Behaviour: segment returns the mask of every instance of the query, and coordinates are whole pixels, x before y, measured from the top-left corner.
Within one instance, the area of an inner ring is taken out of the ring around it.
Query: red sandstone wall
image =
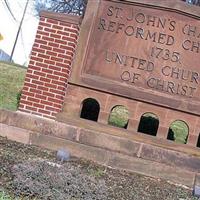
[[[71,70],[71,66],[74,55],[79,33],[79,29],[81,20],[80,17],[63,14],[47,12],[42,12],[40,16],[40,20],[34,44],[32,50],[29,64],[25,80],[19,107],[19,110],[22,111],[54,119],[57,113],[61,111],[67,86],[67,85]]]

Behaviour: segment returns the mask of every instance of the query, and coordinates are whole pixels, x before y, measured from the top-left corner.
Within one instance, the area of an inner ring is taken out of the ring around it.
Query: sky
[[[8,54],[10,55],[12,51],[14,43],[17,33],[19,26],[27,0],[7,0],[7,1],[16,20],[15,20],[9,12],[5,5],[4,0],[0,0],[0,33],[2,34],[4,39],[0,42],[0,48]],[[22,28],[18,38],[17,44],[14,52],[13,59],[15,63],[28,66],[29,58],[31,50],[35,37],[39,20],[35,15],[33,7],[34,0],[29,0],[29,2],[25,16],[22,26]]]

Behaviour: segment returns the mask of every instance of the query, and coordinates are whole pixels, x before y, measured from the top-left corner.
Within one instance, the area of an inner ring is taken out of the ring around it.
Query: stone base
[[[194,184],[195,176],[200,173],[200,152],[198,148],[190,147],[186,145],[175,144],[169,141],[163,141],[157,138],[138,134],[139,133],[131,133],[126,130],[122,130],[118,128],[110,127],[93,122],[84,120],[76,120],[68,118],[68,124],[38,117],[18,112],[13,112],[2,110],[0,112],[0,118],[1,128],[0,135],[19,142],[36,145],[42,147],[54,150],[62,149],[69,149],[72,155],[81,158],[91,160],[103,165],[113,168],[121,169],[142,174],[153,177],[160,178],[176,183],[185,185],[192,188]],[[104,132],[98,131],[104,128]]]

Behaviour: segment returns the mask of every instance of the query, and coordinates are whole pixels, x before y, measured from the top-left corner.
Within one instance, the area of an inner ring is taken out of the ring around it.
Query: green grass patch
[[[0,200],[12,200],[12,198],[7,194],[3,191],[1,192],[0,193]]]
[[[168,134],[168,139],[171,140],[172,140],[178,143],[185,144],[187,143],[188,133],[189,133],[189,129],[186,123],[180,120],[176,120],[178,121],[174,121],[170,126],[170,128]]]
[[[15,111],[17,108],[19,97],[23,86],[26,70],[27,69],[23,66],[18,65],[10,63],[0,62],[0,86],[0,108],[11,110]]]
[[[129,117],[129,113],[127,109],[123,106],[119,105],[120,106],[115,106],[112,110],[109,117],[108,124],[118,127],[123,128],[127,128]]]

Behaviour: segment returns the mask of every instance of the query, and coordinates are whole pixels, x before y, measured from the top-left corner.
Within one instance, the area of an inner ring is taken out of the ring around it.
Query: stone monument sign
[[[88,28],[85,52],[81,58],[84,61],[78,67],[79,69],[73,69],[75,73],[72,74],[72,82],[79,83],[105,91],[138,100],[146,101],[180,110],[193,113],[200,114],[200,43],[200,21],[198,16],[183,11],[165,7],[140,3],[136,1],[121,1],[111,0],[109,1],[103,0],[94,2],[96,9],[96,13],[88,12],[92,16],[84,16],[92,18],[91,23],[86,22],[84,26]]]

